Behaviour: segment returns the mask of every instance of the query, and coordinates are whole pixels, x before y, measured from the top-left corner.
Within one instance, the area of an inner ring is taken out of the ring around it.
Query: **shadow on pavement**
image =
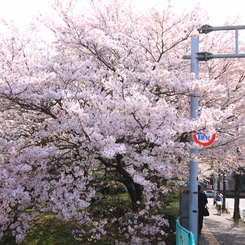
[[[210,216],[204,218],[204,226],[202,232],[202,233],[199,237],[199,245],[245,245],[245,223],[237,221],[231,220],[231,218],[233,214],[231,213],[222,213],[221,215],[217,215],[217,211],[213,205],[208,205],[210,214]]]

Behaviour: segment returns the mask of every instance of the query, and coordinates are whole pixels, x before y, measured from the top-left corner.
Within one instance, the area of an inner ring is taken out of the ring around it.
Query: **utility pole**
[[[183,59],[191,59],[191,70],[195,75],[196,79],[198,79],[199,73],[199,61],[207,61],[214,58],[240,58],[245,57],[245,53],[239,53],[238,31],[245,28],[245,26],[222,26],[214,27],[207,25],[205,25],[200,28],[196,28],[200,34],[207,34],[212,31],[235,30],[235,53],[231,54],[214,54],[207,52],[199,52],[199,37],[191,37],[191,55],[187,55],[183,56]],[[189,230],[194,234],[195,240],[195,244],[198,244],[198,161],[190,160],[190,177],[189,200]],[[190,94],[190,110],[191,118],[195,119],[199,116],[197,115],[198,109],[198,101],[199,99],[196,93]],[[198,149],[191,149],[190,152],[191,156],[195,155],[197,159],[198,155]]]
[[[191,160],[190,163],[190,175],[189,198],[189,230],[194,234],[195,240],[197,239],[198,235],[198,162],[195,160]],[[195,78],[198,79],[199,73],[199,63],[198,56],[197,56],[199,52],[199,37],[192,37],[191,40],[191,72],[195,74]],[[190,95],[191,104],[190,105],[190,114],[191,118],[196,119],[197,119],[198,115],[197,116],[199,99],[198,94],[194,93]],[[198,156],[198,148],[194,148],[190,150],[191,157],[195,157],[196,160]],[[192,137],[190,136],[191,141],[192,141]],[[197,240],[195,244],[199,244],[197,242]]]

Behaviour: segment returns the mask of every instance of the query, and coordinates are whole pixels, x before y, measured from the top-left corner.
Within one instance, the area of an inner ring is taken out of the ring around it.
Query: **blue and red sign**
[[[211,136],[201,133],[194,132],[193,134],[192,132],[192,137],[194,142],[203,146],[209,146],[214,143],[214,142],[216,138],[216,134],[211,135]]]

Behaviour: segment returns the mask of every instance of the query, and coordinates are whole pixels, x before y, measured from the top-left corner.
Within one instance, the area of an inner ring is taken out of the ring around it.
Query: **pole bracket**
[[[206,34],[213,31],[213,29],[209,29],[213,27],[212,26],[205,24],[207,25],[204,25],[200,28],[197,29],[200,34],[206,33],[204,34]]]
[[[197,59],[200,61],[207,61],[213,58],[212,56],[213,54],[209,52],[198,52],[197,55]]]

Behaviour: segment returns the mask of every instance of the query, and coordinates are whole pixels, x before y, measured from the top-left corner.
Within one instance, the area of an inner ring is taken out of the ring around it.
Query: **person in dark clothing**
[[[203,220],[205,207],[208,202],[206,194],[201,191],[201,187],[202,186],[198,185],[198,227],[199,233],[200,235],[203,225]]]

